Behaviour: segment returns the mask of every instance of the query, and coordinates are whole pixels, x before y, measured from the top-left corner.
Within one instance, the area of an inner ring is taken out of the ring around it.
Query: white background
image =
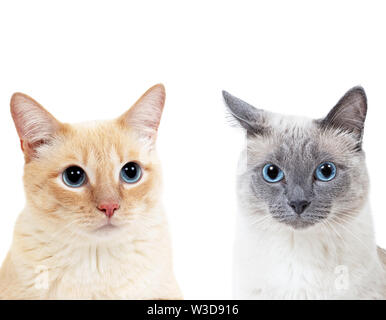
[[[13,92],[21,91],[35,98],[61,121],[76,122],[94,119],[114,118],[122,113],[151,85],[161,82],[166,86],[167,100],[161,124],[158,147],[164,170],[165,202],[172,231],[177,277],[186,298],[231,298],[232,245],[235,213],[235,174],[238,155],[243,143],[243,133],[227,124],[220,90],[225,89],[258,107],[277,112],[302,115],[316,118],[324,116],[346,90],[357,84],[363,85],[368,95],[369,107],[364,143],[372,185],[371,198],[375,219],[378,243],[386,247],[386,214],[384,207],[386,172],[385,168],[386,74],[386,6],[380,1],[117,1],[12,1],[0,2],[0,130],[2,150],[0,160],[1,180],[0,261],[4,258],[11,243],[14,222],[24,203],[22,180],[23,157],[9,111],[9,100]]]

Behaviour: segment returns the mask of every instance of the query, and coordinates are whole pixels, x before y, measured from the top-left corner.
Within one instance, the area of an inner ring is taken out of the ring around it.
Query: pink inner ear
[[[21,150],[24,152],[23,140],[20,139],[21,146]]]

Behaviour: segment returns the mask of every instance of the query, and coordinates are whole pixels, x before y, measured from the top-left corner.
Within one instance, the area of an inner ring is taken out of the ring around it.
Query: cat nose
[[[299,214],[303,213],[306,208],[310,205],[310,202],[305,200],[297,200],[295,201],[291,201],[289,202],[289,206],[298,214]]]
[[[102,202],[104,203],[100,203],[97,208],[101,211],[109,218],[110,218],[114,215],[115,211],[115,210],[119,209],[119,204],[115,202]]]

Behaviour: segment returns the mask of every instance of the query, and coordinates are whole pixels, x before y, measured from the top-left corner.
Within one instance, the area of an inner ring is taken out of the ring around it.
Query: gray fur
[[[364,89],[361,87],[357,86],[348,91],[339,101],[336,105],[320,123],[322,127],[333,127],[337,129],[349,131],[356,135],[358,141],[357,148],[359,151],[361,148],[364,125],[367,112],[367,98]]]
[[[253,133],[262,134],[266,133],[266,129],[267,129],[264,125],[264,119],[262,118],[263,110],[256,109],[256,108],[240,99],[232,95],[225,91],[223,91],[223,97],[226,105],[228,109],[231,114],[238,122],[243,128],[247,130],[247,133]]]
[[[358,148],[358,143],[361,139],[366,111],[365,107],[364,91],[360,88],[355,88],[346,94],[332,110],[324,120],[313,120],[274,114],[259,110],[224,92],[225,101],[235,117],[248,132],[245,169],[239,176],[239,199],[242,205],[248,207],[247,212],[251,212],[256,215],[264,215],[269,214],[278,221],[299,229],[311,226],[331,216],[341,216],[346,219],[356,213],[362,207],[367,196],[368,186],[368,180],[363,151]],[[331,161],[337,166],[336,178],[328,182],[319,181],[315,177],[315,171],[318,165],[326,161]],[[284,171],[285,178],[277,183],[269,183],[264,180],[262,174],[262,169],[266,163],[275,164]],[[309,205],[302,214],[297,214],[290,205],[291,201],[307,201]]]

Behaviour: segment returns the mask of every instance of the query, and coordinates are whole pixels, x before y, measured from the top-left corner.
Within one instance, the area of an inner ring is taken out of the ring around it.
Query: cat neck
[[[265,298],[275,299],[302,298],[309,298],[318,299],[336,297],[351,298],[360,297],[363,292],[363,282],[366,282],[368,291],[377,295],[384,271],[378,256],[374,238],[373,227],[368,205],[366,205],[352,220],[344,225],[324,226],[316,226],[303,230],[294,230],[287,226],[273,221],[269,224],[254,226],[244,217],[239,219],[238,233],[236,237],[235,266],[236,288],[237,296],[250,299]],[[349,292],[345,286],[342,290],[336,288],[336,281],[342,276],[349,275],[350,283]]]
[[[296,230],[271,218],[271,222],[255,226],[245,217],[240,219],[238,236],[240,239],[245,238],[257,244],[261,249],[261,256],[267,250],[271,252],[276,250],[282,254],[296,254],[293,258],[300,259],[304,259],[305,263],[313,257],[319,260],[324,259],[332,260],[337,263],[346,259],[351,260],[355,257],[362,257],[376,254],[373,226],[368,203],[366,205],[354,216],[345,222],[340,223],[324,222],[320,222],[314,226],[301,230]]]
[[[32,282],[37,280],[37,274],[43,272],[48,275],[49,286],[37,292],[33,286],[28,294],[34,295],[38,294],[45,299],[50,298],[80,298],[87,299],[91,297],[108,298],[112,296],[130,298],[135,297],[152,298],[142,284],[152,278],[156,286],[160,283],[160,279],[168,279],[171,268],[171,251],[168,230],[163,211],[154,213],[155,217],[142,226],[137,224],[130,229],[126,229],[117,237],[102,237],[98,240],[93,237],[75,233],[70,233],[48,224],[41,225],[34,215],[26,208],[19,217],[16,225],[9,263],[20,267],[16,271]]]

